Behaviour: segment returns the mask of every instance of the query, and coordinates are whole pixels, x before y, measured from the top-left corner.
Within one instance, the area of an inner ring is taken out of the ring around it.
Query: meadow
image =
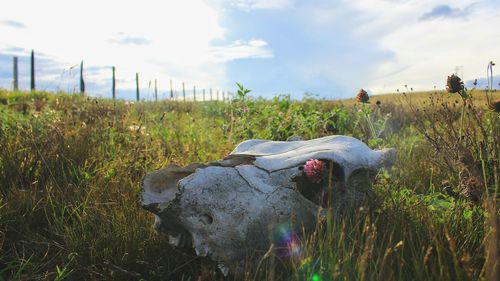
[[[352,217],[334,218],[302,240],[303,254],[300,259],[282,260],[271,252],[263,253],[256,264],[249,262],[246,280],[499,280],[499,235],[498,202],[500,134],[500,112],[492,103],[500,98],[499,93],[475,90],[466,99],[459,94],[440,91],[423,93],[403,92],[392,95],[370,97],[369,104],[354,100],[326,101],[307,94],[302,101],[294,101],[284,94],[269,100],[248,97],[242,86],[233,102],[224,102],[128,101],[87,98],[78,95],[0,91],[0,280],[242,280],[223,276],[214,263],[191,252],[185,252],[172,248],[165,236],[154,232],[152,215],[140,207],[140,189],[144,175],[173,163],[181,165],[222,159],[241,141],[252,138],[284,140],[292,136],[308,139],[335,134],[354,136],[365,142],[372,148],[395,147],[398,159],[393,167],[378,174],[373,187],[380,203],[372,209],[362,208]]]

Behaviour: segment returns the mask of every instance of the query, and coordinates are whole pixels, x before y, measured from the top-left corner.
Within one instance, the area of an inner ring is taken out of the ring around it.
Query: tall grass
[[[361,209],[352,217],[329,217],[319,224],[315,232],[302,237],[301,255],[284,261],[273,248],[248,264],[245,280],[492,280],[498,265],[498,207],[498,187],[475,203],[464,196],[443,192],[441,182],[446,181],[459,194],[460,176],[448,169],[413,118],[412,111],[396,97],[363,107],[358,105],[326,102],[313,99],[297,102],[281,96],[269,101],[245,98],[230,104],[220,102],[190,103],[168,101],[135,103],[86,98],[61,94],[0,92],[0,280],[230,280],[239,278],[222,276],[214,263],[191,252],[180,251],[169,246],[166,237],[152,231],[153,217],[139,206],[140,185],[144,174],[172,163],[186,165],[192,162],[206,162],[222,158],[230,152],[237,143],[248,138],[283,140],[295,135],[308,139],[333,134],[344,134],[360,138],[374,148],[396,147],[399,158],[393,168],[378,175],[374,187],[380,203],[375,209]],[[494,178],[491,155],[477,155],[489,178]],[[490,136],[500,135],[493,130],[484,141],[498,150],[499,142]],[[413,99],[412,103],[437,114],[438,110],[424,103]],[[498,114],[489,112],[491,119],[479,121],[498,123]],[[486,105],[477,102],[477,110],[488,111]],[[477,122],[472,115],[465,115],[465,122]],[[452,122],[458,124],[460,112],[451,110],[457,114]],[[426,115],[422,115],[424,123],[433,121]]]

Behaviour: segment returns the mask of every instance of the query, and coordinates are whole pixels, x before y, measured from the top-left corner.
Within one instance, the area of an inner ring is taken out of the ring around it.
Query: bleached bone
[[[164,169],[149,174],[145,177],[142,192],[142,206],[156,215],[155,228],[168,235],[171,244],[177,247],[193,247],[198,256],[207,256],[217,262],[226,275],[228,268],[237,271],[250,256],[262,253],[273,243],[277,243],[273,236],[278,226],[286,225],[297,232],[310,231],[315,227],[319,210],[329,202],[335,214],[350,212],[371,198],[371,186],[376,173],[383,167],[390,167],[396,158],[394,149],[373,150],[357,139],[345,136],[330,136],[306,141],[284,141],[249,140],[238,145],[230,155],[224,159],[207,165],[193,164],[184,168],[172,165]],[[318,159],[329,163],[328,174],[320,184],[315,185],[307,180],[302,170],[304,163],[311,159]]]

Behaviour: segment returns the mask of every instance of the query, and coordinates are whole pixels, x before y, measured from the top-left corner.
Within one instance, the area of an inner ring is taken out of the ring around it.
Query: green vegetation
[[[249,138],[284,140],[294,135],[307,139],[334,134],[350,135],[365,141],[371,148],[396,147],[399,158],[393,168],[378,175],[374,187],[381,204],[374,210],[362,209],[352,218],[328,218],[316,231],[303,239],[303,254],[298,258],[284,261],[277,258],[271,249],[248,268],[248,280],[498,280],[498,204],[500,129],[500,114],[487,106],[485,95],[491,95],[491,100],[499,99],[498,93],[472,92],[472,99],[462,99],[459,95],[440,92],[371,97],[371,103],[363,104],[352,101],[321,101],[309,96],[299,103],[281,95],[269,101],[249,98],[244,87],[239,85],[238,97],[232,103],[212,102],[198,103],[165,101],[136,103],[98,99],[88,99],[73,95],[0,91],[0,280],[225,280],[211,261],[171,248],[163,235],[154,232],[152,215],[139,207],[141,181],[145,174],[172,163],[186,165],[192,162],[206,162],[223,158],[240,142]]]

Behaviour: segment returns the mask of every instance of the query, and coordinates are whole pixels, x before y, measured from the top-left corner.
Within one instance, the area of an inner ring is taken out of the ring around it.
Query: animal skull
[[[290,229],[313,230],[322,207],[331,206],[334,212],[345,213],[353,210],[371,197],[371,186],[375,175],[381,167],[390,167],[396,158],[394,149],[373,150],[357,139],[345,136],[330,136],[306,141],[291,141],[287,142],[259,140],[249,140],[239,144],[229,156],[222,160],[205,165],[193,164],[184,168],[173,165],[145,176],[142,192],[142,206],[156,215],[155,228],[159,231],[168,234],[170,243],[177,247],[193,247],[199,256],[207,256],[216,261],[226,275],[229,268],[238,271],[251,254],[266,250],[272,243],[276,243],[275,235],[277,227],[285,225]],[[311,159],[320,159],[328,165],[323,182],[316,184],[310,183],[302,170],[304,163]]]

